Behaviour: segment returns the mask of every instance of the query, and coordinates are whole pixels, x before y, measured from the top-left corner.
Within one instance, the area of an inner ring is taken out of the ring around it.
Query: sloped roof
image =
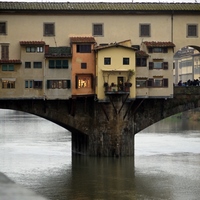
[[[95,39],[93,38],[95,37],[70,37],[70,42],[73,43],[96,43]]]
[[[8,11],[13,10],[21,12],[26,11],[66,11],[70,12],[75,11],[96,11],[94,12],[101,11],[107,11],[118,12],[119,14],[119,11],[123,12],[127,12],[131,15],[131,12],[142,11],[185,11],[183,12],[190,11],[200,11],[200,4],[198,3],[112,3],[104,2],[106,3],[98,2],[100,3],[88,2],[80,3],[70,2],[64,2],[66,3],[60,2],[57,3],[53,2],[8,2],[4,1],[6,2],[0,2],[0,11]]]
[[[113,47],[120,47],[125,48],[136,51],[136,49],[132,47],[125,46],[118,43],[112,43],[110,44],[101,46],[101,45],[94,48],[94,50],[98,51],[101,50]]]
[[[175,45],[171,42],[161,42],[157,41],[159,42],[151,41],[152,42],[148,41],[144,41],[146,42],[142,42],[148,47],[175,47]]]
[[[20,41],[20,45],[45,45],[45,42],[43,41]]]
[[[48,47],[47,50],[48,48],[47,52],[45,49],[45,57],[48,58],[54,58],[52,57],[63,58],[61,57],[65,58],[69,58],[72,57],[71,51],[71,47]]]
[[[0,64],[21,64],[22,63],[21,60],[0,60]]]
[[[136,57],[149,57],[149,55],[145,52],[140,50],[136,52]]]

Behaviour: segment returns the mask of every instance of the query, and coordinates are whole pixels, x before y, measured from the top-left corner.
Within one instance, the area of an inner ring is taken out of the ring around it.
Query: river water
[[[71,156],[71,134],[67,130],[41,118],[31,115],[16,111],[4,110],[0,110],[0,172],[4,173],[14,181],[52,200],[121,200],[200,200],[200,123],[181,118],[172,117],[162,121],[152,126],[137,134],[135,138],[135,158],[96,158],[76,156]]]

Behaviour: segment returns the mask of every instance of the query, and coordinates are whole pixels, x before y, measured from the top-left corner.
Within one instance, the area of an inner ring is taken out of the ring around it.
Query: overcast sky
[[[123,0],[125,1],[121,0],[109,0],[111,1],[107,0],[28,0],[30,1],[22,0],[0,0],[0,1],[5,2],[119,2],[121,3],[130,2],[128,3],[133,2],[155,2],[159,3],[157,2],[163,3],[168,2],[172,3],[173,2],[181,3],[181,2],[185,3],[188,2],[193,3],[197,2],[200,3],[200,0]]]

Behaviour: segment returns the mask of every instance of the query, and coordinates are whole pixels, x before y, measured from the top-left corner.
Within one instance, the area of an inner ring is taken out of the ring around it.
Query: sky
[[[128,3],[133,2],[149,2],[166,3],[174,3],[172,2],[177,3],[188,3],[186,2],[192,3],[196,3],[194,2],[200,3],[200,0],[28,0],[30,1],[24,0],[0,0],[0,2],[116,2],[121,3],[130,2]]]

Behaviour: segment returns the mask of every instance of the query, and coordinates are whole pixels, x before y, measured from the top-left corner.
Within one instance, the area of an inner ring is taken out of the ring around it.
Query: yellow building
[[[131,47],[123,45],[119,43],[114,43],[110,44],[96,47],[95,49],[96,53],[96,72],[97,80],[96,89],[97,99],[101,101],[102,100],[107,100],[109,95],[122,94],[128,94],[131,99],[136,99],[136,94],[135,71],[135,49]]]

